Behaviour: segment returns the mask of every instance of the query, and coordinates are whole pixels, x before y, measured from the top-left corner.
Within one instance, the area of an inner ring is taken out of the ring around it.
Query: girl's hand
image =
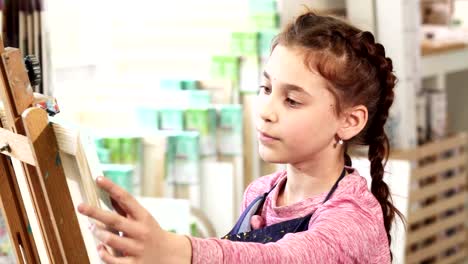
[[[92,218],[100,222],[108,227],[122,232],[123,236],[117,235],[98,225],[92,225],[91,229],[97,239],[109,247],[125,253],[125,256],[113,256],[103,246],[98,246],[99,255],[103,261],[110,264],[133,263],[141,264],[146,263],[191,263],[191,245],[189,239],[185,236],[174,234],[163,230],[149,212],[145,209],[127,192],[109,180],[103,177],[98,177],[96,181],[99,187],[108,192],[117,210],[121,215],[84,204],[78,205],[78,211],[82,214]]]

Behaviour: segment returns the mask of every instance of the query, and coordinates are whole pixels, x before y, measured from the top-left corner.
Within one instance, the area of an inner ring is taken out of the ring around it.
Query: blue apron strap
[[[346,173],[346,169],[344,167],[339,177],[332,187],[330,191],[328,193],[326,197],[322,203],[322,204],[329,200],[329,198],[333,195],[337,188],[340,181],[345,177]]]
[[[277,184],[275,184],[269,191],[255,198],[243,212],[239,218],[237,222],[233,228],[229,233],[234,235],[239,233],[242,232],[247,232],[251,231],[251,227],[250,222],[251,217],[256,214],[259,209],[263,204],[266,198],[273,189],[275,188]]]

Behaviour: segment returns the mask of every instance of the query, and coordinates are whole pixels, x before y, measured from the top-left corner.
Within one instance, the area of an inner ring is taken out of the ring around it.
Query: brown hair
[[[368,156],[371,164],[370,173],[372,178],[371,191],[381,205],[389,246],[391,242],[390,230],[395,214],[402,216],[392,202],[388,186],[383,180],[385,164],[388,158],[389,150],[389,142],[384,127],[389,114],[389,109],[394,99],[394,93],[393,89],[396,83],[396,77],[393,73],[392,59],[386,57],[384,47],[375,41],[372,33],[360,30],[337,18],[317,15],[312,12],[307,12],[299,17],[279,34],[273,42],[272,49],[278,45],[297,48],[305,53],[305,63],[308,68],[317,70],[328,82],[330,90],[336,98],[336,110],[339,114],[345,106],[362,105],[367,107],[369,119],[366,125],[360,133],[346,143],[352,145],[369,145]],[[351,166],[351,160],[345,149],[345,159],[346,165]]]

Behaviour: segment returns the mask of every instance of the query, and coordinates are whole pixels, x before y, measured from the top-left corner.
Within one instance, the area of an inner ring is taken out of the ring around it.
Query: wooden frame
[[[85,202],[94,206],[108,209],[112,208],[109,198],[106,194],[97,190],[94,183],[96,177],[102,175],[99,166],[97,155],[90,137],[80,133],[78,129],[73,127],[57,123],[52,123],[53,128],[56,136],[62,164],[64,170],[69,191],[75,208],[81,203]],[[50,260],[46,253],[46,248],[44,239],[38,224],[38,220],[33,207],[24,181],[19,182],[25,204],[26,210],[34,239],[36,243],[37,250],[42,263],[48,263]],[[81,236],[84,242],[89,260],[89,263],[99,263],[100,260],[96,249],[97,243],[88,229],[90,222],[88,218],[80,214],[75,211],[79,224]],[[17,160],[13,160],[14,165],[17,177],[25,177],[21,172],[21,163]]]
[[[108,210],[113,210],[109,196],[103,191],[97,188],[95,184],[95,179],[103,174],[99,166],[99,160],[94,145],[93,139],[88,135],[71,126],[67,127],[58,123],[54,123],[53,126],[56,134],[62,162],[70,192],[75,208],[82,202],[101,208]],[[80,227],[81,232],[87,251],[90,263],[99,263],[100,259],[96,250],[97,242],[88,228],[91,221],[86,217],[76,212]],[[115,251],[114,254],[119,254]]]
[[[94,177],[101,174],[98,169],[95,155],[88,147],[94,145],[84,141],[77,130],[50,123],[46,111],[33,106],[34,97],[21,52],[13,48],[4,48],[0,38],[0,94],[3,107],[0,130],[0,146],[2,150],[0,157],[0,194],[2,209],[18,263],[78,263],[99,262],[93,238],[87,228],[88,219],[76,213],[77,204],[83,201],[98,206],[103,204],[94,186]],[[110,205],[110,200],[101,194],[107,204]]]

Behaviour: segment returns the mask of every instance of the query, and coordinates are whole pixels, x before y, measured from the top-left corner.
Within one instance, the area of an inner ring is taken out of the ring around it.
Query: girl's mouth
[[[277,138],[266,133],[259,131],[258,132],[258,136],[259,140],[263,142],[264,143],[269,143],[273,142],[277,140],[279,140],[279,138]]]

